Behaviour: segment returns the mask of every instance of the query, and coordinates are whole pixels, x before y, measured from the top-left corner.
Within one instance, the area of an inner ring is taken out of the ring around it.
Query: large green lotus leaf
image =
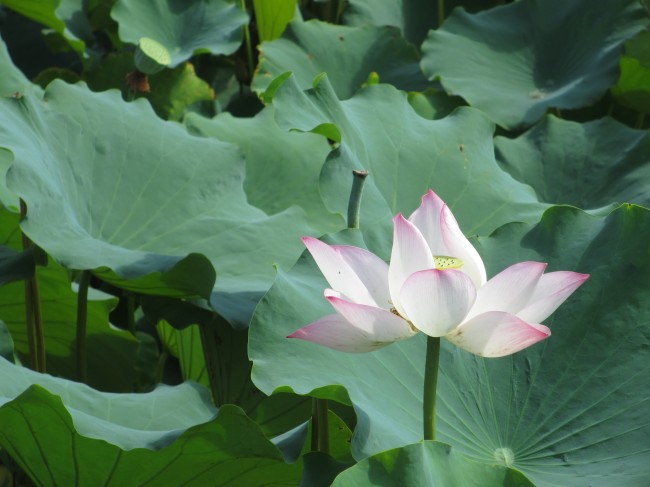
[[[258,299],[270,287],[273,277],[273,264],[291,265],[301,252],[300,235],[319,232],[307,223],[302,209],[294,207],[272,216],[248,204],[243,188],[244,163],[236,146],[209,138],[191,137],[181,125],[160,120],[145,101],[123,102],[118,92],[91,93],[83,84],[71,85],[54,81],[47,89],[44,100],[26,94],[23,98],[0,100],[0,137],[2,145],[13,152],[15,160],[7,176],[9,188],[28,202],[28,218],[21,226],[31,238],[67,268],[94,269],[97,275],[119,286],[147,294],[211,296],[217,310],[234,323],[246,324]],[[219,282],[213,292],[214,272],[212,265],[219,269]],[[277,190],[281,195],[284,187],[279,183]]]
[[[502,224],[513,221],[537,221],[546,205],[539,203],[530,186],[520,184],[498,166],[494,158],[493,137],[494,126],[480,111],[463,107],[442,120],[427,120],[418,115],[408,103],[406,94],[388,85],[373,85],[359,92],[351,100],[339,101],[326,77],[321,77],[314,88],[302,93],[294,77],[289,77],[278,87],[274,87],[272,102],[276,110],[276,118],[282,128],[318,132],[341,143],[330,155],[321,174],[321,191],[329,209],[346,215],[353,169],[367,169],[371,175],[366,180],[361,207],[361,227],[366,237],[383,232],[390,224],[390,218],[400,211],[408,214],[419,206],[421,197],[429,188],[434,189],[452,208],[467,234],[487,234]]]
[[[497,123],[509,129],[533,124],[550,108],[574,109],[588,105],[597,99],[616,81],[618,73],[618,61],[625,39],[632,37],[648,24],[648,19],[636,0],[524,0],[476,14],[469,14],[462,9],[456,9],[440,29],[431,32],[422,47],[423,52],[422,69],[431,78],[439,77],[447,91],[464,97],[471,105],[484,111]]]
[[[647,440],[650,430],[645,407],[650,389],[645,373],[650,357],[650,307],[646,298],[650,290],[650,210],[625,204],[607,216],[594,216],[571,207],[551,207],[537,225],[512,222],[488,237],[479,238],[479,248],[491,276],[512,263],[532,259],[549,263],[549,270],[572,270],[591,273],[591,279],[547,321],[554,334],[546,341],[517,354],[499,359],[483,359],[443,342],[438,393],[438,438],[479,462],[515,467],[540,486],[583,486],[587,477],[591,486],[604,487],[617,483],[642,486],[649,482]],[[359,417],[352,447],[357,459],[421,439],[422,389],[425,348],[424,334],[368,354],[345,354],[304,341],[285,339],[288,334],[333,311],[321,294],[327,285],[311,258],[305,254],[289,273],[279,272],[277,281],[258,307],[251,325],[249,353],[254,363],[253,380],[263,391],[284,390],[333,398],[331,383],[345,387]],[[363,245],[359,232],[344,232],[334,237],[333,242]]]
[[[175,387],[162,385],[150,393],[114,393],[100,392],[84,384],[35,372],[29,369],[15,365],[0,358],[0,404],[5,404],[18,396],[32,385],[38,385],[59,396],[71,416],[77,430],[82,435],[103,440],[126,450],[141,448],[159,449],[170,444],[186,429],[212,419],[216,412],[207,389],[189,381]]]
[[[77,310],[77,294],[73,292],[67,271],[50,260],[48,267],[35,267],[34,246],[24,253],[22,268],[30,274],[23,274],[23,278],[32,277],[36,269],[44,328],[47,369],[49,373],[73,379],[77,377],[75,353]],[[112,296],[90,294],[88,304],[87,335],[88,383],[97,389],[115,391],[132,391],[135,379],[134,374],[137,358],[138,341],[130,333],[110,326],[108,315],[117,302]],[[23,282],[14,282],[3,287],[0,292],[0,319],[7,324],[14,340],[16,353],[24,362],[28,362],[29,350],[25,319],[25,290]],[[21,247],[21,233],[18,224],[19,216],[0,209],[0,244],[14,252]]]
[[[233,143],[239,146],[246,160],[246,171],[247,175],[244,186],[249,202],[269,214],[276,214],[298,204],[309,217],[319,218],[323,225],[324,231],[335,231],[345,226],[341,217],[328,212],[318,191],[319,175],[330,148],[324,138],[317,135],[285,131],[279,128],[275,121],[272,107],[268,107],[252,118],[236,118],[225,112],[211,120],[191,113],[185,121],[191,132]]]
[[[194,2],[183,0],[155,0],[144,2],[137,0],[117,0],[111,12],[111,16],[119,25],[119,36],[123,41],[138,44],[142,37],[152,39],[166,48],[171,58],[170,67],[174,67],[190,58],[194,53],[209,52],[213,54],[230,54],[237,50],[242,40],[242,27],[249,22],[247,13],[234,3],[226,0],[205,0]]]
[[[165,448],[155,451],[143,448],[124,449],[88,434],[81,428],[76,417],[72,418],[60,398],[37,386],[33,386],[15,399],[0,408],[0,444],[37,485],[52,486],[77,485],[81,487],[138,485],[143,486],[167,485],[218,486],[224,485],[269,486],[289,486],[297,484],[300,474],[298,466],[285,464],[278,449],[265,438],[257,426],[236,406],[224,406],[214,420],[190,427]],[[176,404],[162,404],[167,398],[146,398],[142,407],[134,401],[128,411],[123,411],[124,417],[151,417],[150,410],[154,405],[155,415],[169,422],[174,421],[174,414],[189,415],[187,410],[177,409]],[[188,408],[196,398],[189,398],[185,395],[194,390],[180,387],[176,389],[178,404]]]
[[[381,83],[390,83],[401,89],[420,91],[429,84],[419,68],[419,54],[416,48],[408,43],[395,27],[383,27],[369,26],[353,27],[333,25],[323,22],[314,20],[306,22],[292,21],[280,39],[262,43],[260,47],[260,62],[253,84],[254,89],[261,91],[267,88],[273,79],[288,71],[292,71],[299,85],[304,89],[311,87],[314,77],[322,72],[326,72],[338,96],[342,99],[350,98],[368,79],[372,72],[378,73]]]
[[[471,460],[445,444],[432,441],[426,441],[383,452],[363,460],[338,476],[332,485],[334,487],[353,487],[361,485],[381,485],[387,487],[407,486],[412,487],[445,487],[452,486],[475,487],[533,487],[533,484],[518,471],[500,466],[485,465]]]
[[[581,124],[563,120],[549,115],[527,132],[514,139],[495,137],[496,157],[501,166],[519,181],[533,187],[541,201],[554,204],[567,204],[586,209],[608,209],[615,203],[628,202],[650,207],[650,188],[647,183],[650,177],[650,138],[646,131],[634,130],[610,118],[604,118]]]

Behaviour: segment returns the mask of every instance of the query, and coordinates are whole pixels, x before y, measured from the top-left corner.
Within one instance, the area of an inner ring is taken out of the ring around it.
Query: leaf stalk
[[[87,325],[88,292],[91,274],[89,270],[83,270],[80,274],[79,279],[79,283],[77,299],[77,317],[76,340],[76,346],[77,372],[78,380],[82,382],[87,382],[87,352],[86,347]]]
[[[423,416],[424,440],[436,440],[436,406],[437,384],[439,364],[440,346],[440,337],[429,337],[427,339],[427,344],[425,368],[424,382],[423,405]]]

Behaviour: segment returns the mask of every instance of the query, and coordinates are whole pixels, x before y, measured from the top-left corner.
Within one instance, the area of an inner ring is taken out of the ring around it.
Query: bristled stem
[[[425,369],[424,382],[423,407],[423,416],[424,440],[436,440],[436,396],[438,373],[440,349],[440,337],[427,337],[427,345]]]
[[[25,300],[26,326],[31,364],[31,367],[35,370],[42,373],[46,373],[46,357],[44,335],[43,324],[41,312],[40,297],[37,275],[36,270],[33,277],[25,281]],[[27,207],[24,201],[20,198],[20,218],[22,222],[27,216]],[[35,244],[22,232],[22,242],[23,250],[26,250]]]

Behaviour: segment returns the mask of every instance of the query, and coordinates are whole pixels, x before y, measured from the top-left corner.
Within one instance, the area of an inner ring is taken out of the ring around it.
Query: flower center
[[[434,256],[434,260],[435,266],[437,270],[456,269],[462,268],[464,264],[464,261],[460,259],[448,256]]]

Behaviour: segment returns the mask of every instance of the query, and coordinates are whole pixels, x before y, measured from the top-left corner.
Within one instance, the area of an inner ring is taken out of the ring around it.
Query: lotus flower
[[[336,312],[298,330],[288,336],[313,342],[344,352],[369,352],[414,335],[419,331],[433,337],[444,337],[459,347],[479,356],[497,357],[513,354],[550,336],[550,330],[540,323],[559,307],[589,276],[567,271],[544,273],[547,264],[529,261],[514,264],[487,281],[485,267],[478,253],[462,233],[451,211],[431,189],[422,199],[422,205],[407,219],[400,213],[394,219],[394,237],[390,265],[369,251],[352,246],[328,245],[312,237],[304,237],[303,241],[331,287],[323,293]]]

